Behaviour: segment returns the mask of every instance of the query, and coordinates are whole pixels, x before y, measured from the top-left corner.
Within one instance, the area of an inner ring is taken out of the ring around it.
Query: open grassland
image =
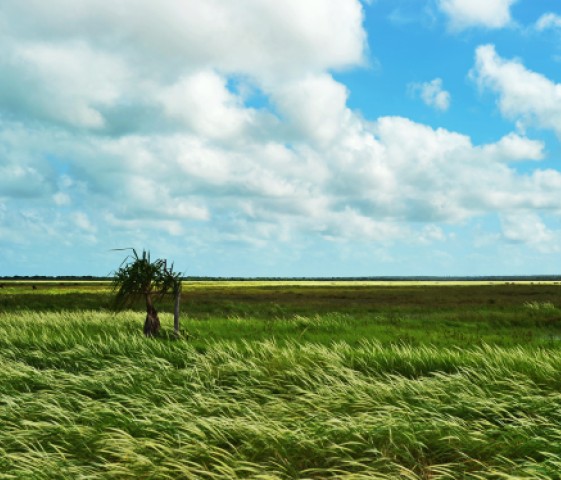
[[[141,335],[142,311],[111,312],[109,289],[103,284],[38,284],[35,291],[28,284],[4,284],[0,299],[0,478],[44,479],[199,478],[339,478],[476,479],[561,478],[561,287],[554,285],[429,285],[225,284],[185,285],[182,321],[185,339],[176,341],[167,337],[173,326],[171,314],[161,314],[165,333],[158,339],[146,339]]]

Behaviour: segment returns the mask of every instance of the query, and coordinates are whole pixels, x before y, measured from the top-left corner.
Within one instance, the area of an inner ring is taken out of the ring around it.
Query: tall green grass
[[[140,332],[141,317],[136,312],[70,311],[47,312],[20,310],[0,313],[0,479],[275,478],[483,479],[560,478],[561,466],[561,355],[557,343],[525,342],[435,345],[427,342],[381,341],[372,337],[360,340],[348,331],[358,328],[352,317],[336,314],[328,316],[182,320],[191,337],[177,341],[167,338],[145,339]],[[171,332],[171,315],[163,315],[164,328]],[[528,307],[527,315],[541,315],[543,308]],[[347,335],[353,342],[339,339]]]

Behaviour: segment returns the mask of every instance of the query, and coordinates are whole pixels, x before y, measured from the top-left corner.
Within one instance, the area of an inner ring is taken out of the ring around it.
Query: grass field
[[[253,283],[202,283],[184,285],[182,320],[183,340],[172,340],[172,314],[161,313],[164,332],[159,339],[145,339],[142,335],[143,311],[112,312],[110,291],[106,284],[56,283],[29,284],[4,282],[0,298],[0,479],[251,478],[293,478],[520,479],[561,478],[561,286],[553,284],[477,284]],[[171,313],[171,306],[163,304],[162,311]]]

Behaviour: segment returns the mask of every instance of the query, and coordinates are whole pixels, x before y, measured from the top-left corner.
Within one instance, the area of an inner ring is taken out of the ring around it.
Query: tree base
[[[147,309],[147,313],[144,325],[144,332],[145,336],[150,337],[156,336],[159,333],[161,326],[159,318],[157,312],[154,307],[150,307]]]

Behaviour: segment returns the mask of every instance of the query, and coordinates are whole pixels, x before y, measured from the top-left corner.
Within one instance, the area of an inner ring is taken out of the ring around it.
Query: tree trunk
[[[175,290],[174,313],[174,335],[178,338],[180,335],[180,318],[179,320],[180,312],[181,289],[181,284],[179,284]]]
[[[147,313],[144,326],[144,334],[148,337],[152,337],[158,334],[160,329],[160,322],[157,311],[153,305],[150,295],[146,295],[146,303]]]

